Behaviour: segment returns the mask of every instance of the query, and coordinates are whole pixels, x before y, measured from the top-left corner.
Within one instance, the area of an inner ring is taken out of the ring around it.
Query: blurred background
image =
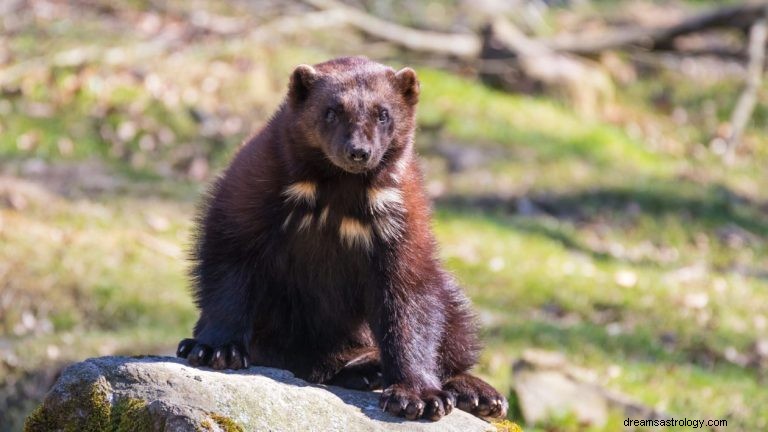
[[[417,144],[435,207],[434,225],[445,262],[471,296],[480,314],[486,347],[477,370],[511,398],[510,418],[541,431],[621,430],[624,417],[728,419],[728,425],[710,430],[755,431],[768,429],[768,117],[768,85],[763,82],[766,45],[765,4],[715,0],[635,1],[579,0],[301,1],[191,0],[1,0],[0,5],[0,431],[20,431],[24,416],[39,402],[63,365],[90,357],[117,354],[172,354],[179,339],[189,335],[196,315],[185,275],[193,214],[202,192],[247,136],[260,128],[279,104],[294,66],[359,53],[396,67],[409,65],[418,70],[422,85]]]

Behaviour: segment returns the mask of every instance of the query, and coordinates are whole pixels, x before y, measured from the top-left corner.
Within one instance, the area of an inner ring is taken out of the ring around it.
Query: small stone
[[[590,387],[574,381],[560,371],[543,370],[545,371],[525,371],[515,375],[514,386],[523,416],[528,423],[536,423],[544,421],[550,418],[572,413],[582,422],[591,425],[600,426],[606,423],[607,417],[607,406],[605,400]]]

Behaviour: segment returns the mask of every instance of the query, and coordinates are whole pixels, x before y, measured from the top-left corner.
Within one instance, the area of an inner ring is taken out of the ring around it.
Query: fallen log
[[[678,37],[707,30],[722,28],[731,28],[746,31],[751,27],[753,23],[762,17],[766,6],[764,2],[737,5],[720,7],[685,19],[678,23],[670,26],[654,28],[636,28],[612,30],[597,36],[585,37],[573,34],[559,35],[549,41],[542,41],[544,45],[556,51],[585,56],[595,56],[605,51],[632,48],[640,48],[648,50],[672,49],[674,39]]]
[[[604,102],[609,102],[613,97],[613,83],[609,75],[597,64],[585,59],[572,55],[554,51],[539,41],[529,38],[510,22],[503,18],[497,18],[483,30],[483,44],[480,56],[483,67],[480,68],[480,77],[485,83],[510,91],[530,93],[539,91],[544,89],[558,93],[572,101],[585,114],[594,114]]]

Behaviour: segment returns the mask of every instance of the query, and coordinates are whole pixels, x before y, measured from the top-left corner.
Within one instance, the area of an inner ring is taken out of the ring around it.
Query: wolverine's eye
[[[385,109],[381,109],[383,110],[380,110],[378,118],[379,123],[384,123],[388,121],[389,119],[389,114],[387,110]]]
[[[327,123],[331,123],[335,122],[337,118],[337,115],[333,108],[329,108],[326,112],[325,116],[325,120]]]

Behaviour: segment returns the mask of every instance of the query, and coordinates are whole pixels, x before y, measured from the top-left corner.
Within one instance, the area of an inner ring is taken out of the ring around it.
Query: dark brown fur
[[[288,98],[264,129],[248,141],[215,185],[200,219],[194,259],[195,296],[201,313],[192,338],[181,341],[178,354],[194,365],[238,369],[253,364],[286,369],[309,381],[365,389],[383,388],[381,407],[394,414],[410,418],[438,419],[457,406],[480,416],[505,416],[508,402],[488,384],[466,373],[476,362],[479,349],[474,319],[465,296],[439,263],[430,223],[430,207],[412,149],[419,87],[415,73],[407,68],[399,72],[361,57],[337,59],[311,67],[300,65],[292,75]]]

